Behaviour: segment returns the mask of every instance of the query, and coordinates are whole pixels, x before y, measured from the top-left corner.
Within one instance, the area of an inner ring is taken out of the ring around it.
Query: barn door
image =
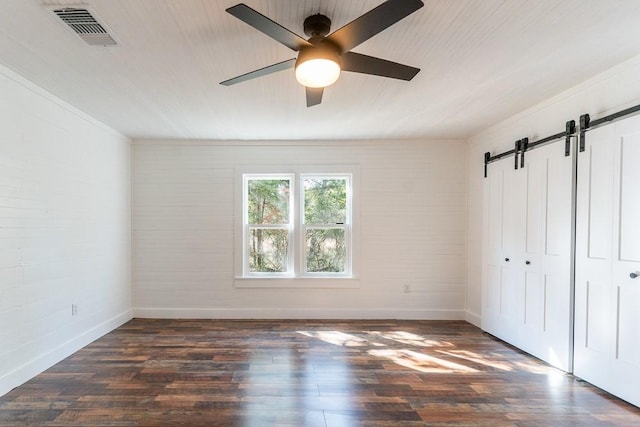
[[[640,276],[640,226],[640,170],[636,162],[640,157],[640,117],[634,117],[588,132],[586,150],[579,156],[577,214],[576,266],[575,374],[635,404],[640,406]]]
[[[571,229],[571,157],[564,157],[564,144],[551,144],[526,153],[525,168],[514,170],[513,161],[505,160],[492,164],[485,182],[484,216],[485,226],[482,329],[564,370],[570,370],[571,320],[571,286],[570,279]]]
[[[523,269],[523,281],[521,300],[522,307],[519,325],[520,329],[519,333],[521,348],[559,368],[569,372],[571,365],[571,327],[572,323],[571,302],[571,256],[572,158],[564,155],[564,143],[553,143],[526,153],[526,166],[523,171],[527,177],[526,218],[522,222],[525,231]]]
[[[524,176],[513,169],[513,162],[508,160],[493,163],[484,185],[484,206],[483,292],[482,329],[508,342],[517,342],[518,297],[521,282],[519,262],[515,255],[522,251],[523,231],[519,225],[524,213],[523,191]]]

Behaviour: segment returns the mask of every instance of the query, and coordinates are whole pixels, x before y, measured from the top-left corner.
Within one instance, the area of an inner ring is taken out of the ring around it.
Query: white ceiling
[[[344,72],[336,84],[326,89],[322,105],[306,109],[304,88],[296,82],[292,69],[229,87],[219,85],[220,81],[296,56],[294,52],[223,11],[240,0],[87,0],[83,2],[101,18],[121,44],[116,47],[89,47],[44,6],[79,4],[66,0],[0,0],[0,62],[101,121],[133,138],[261,139],[337,139],[466,137],[640,53],[640,0],[424,0],[425,7],[354,49],[357,52],[415,66],[423,70],[410,82]],[[302,20],[310,14],[322,13],[332,18],[334,31],[379,4],[382,0],[244,0],[249,6],[302,36]]]

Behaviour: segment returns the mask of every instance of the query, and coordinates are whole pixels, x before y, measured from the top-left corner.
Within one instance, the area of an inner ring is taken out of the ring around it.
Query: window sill
[[[234,284],[234,288],[286,288],[309,289],[356,289],[360,288],[360,281],[358,277],[293,277],[289,278],[277,277],[272,278],[264,277],[235,277]]]

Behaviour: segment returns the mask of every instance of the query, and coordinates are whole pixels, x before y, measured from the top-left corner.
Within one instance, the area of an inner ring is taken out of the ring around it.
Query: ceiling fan
[[[422,0],[388,0],[334,32],[329,34],[331,23],[329,18],[321,14],[311,15],[304,20],[303,26],[304,32],[310,38],[306,40],[244,4],[238,4],[225,10],[232,15],[298,53],[297,57],[261,68],[221,82],[220,84],[227,86],[295,67],[296,79],[305,86],[307,108],[321,103],[324,88],[337,80],[341,71],[348,71],[410,81],[421,69],[379,58],[352,52],[352,49],[424,6]]]

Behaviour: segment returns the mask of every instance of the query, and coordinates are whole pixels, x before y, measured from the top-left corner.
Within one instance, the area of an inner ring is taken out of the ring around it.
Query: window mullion
[[[294,196],[293,204],[294,208],[293,219],[293,231],[292,241],[295,242],[293,251],[294,259],[294,273],[297,277],[303,275],[304,269],[304,256],[303,235],[304,237],[303,215],[304,207],[303,186],[301,182],[300,174],[296,174],[294,180],[297,190],[293,192]]]
[[[300,198],[298,194],[298,187],[299,187],[297,174],[293,174],[291,177],[291,184],[292,188],[289,196],[291,201],[290,206],[291,211],[289,217],[289,242],[290,246],[289,257],[289,266],[291,269],[291,274],[294,276],[298,276],[300,271],[298,251],[299,243],[299,235],[300,233],[298,225],[298,218],[300,215],[300,210],[298,206],[300,202]]]

